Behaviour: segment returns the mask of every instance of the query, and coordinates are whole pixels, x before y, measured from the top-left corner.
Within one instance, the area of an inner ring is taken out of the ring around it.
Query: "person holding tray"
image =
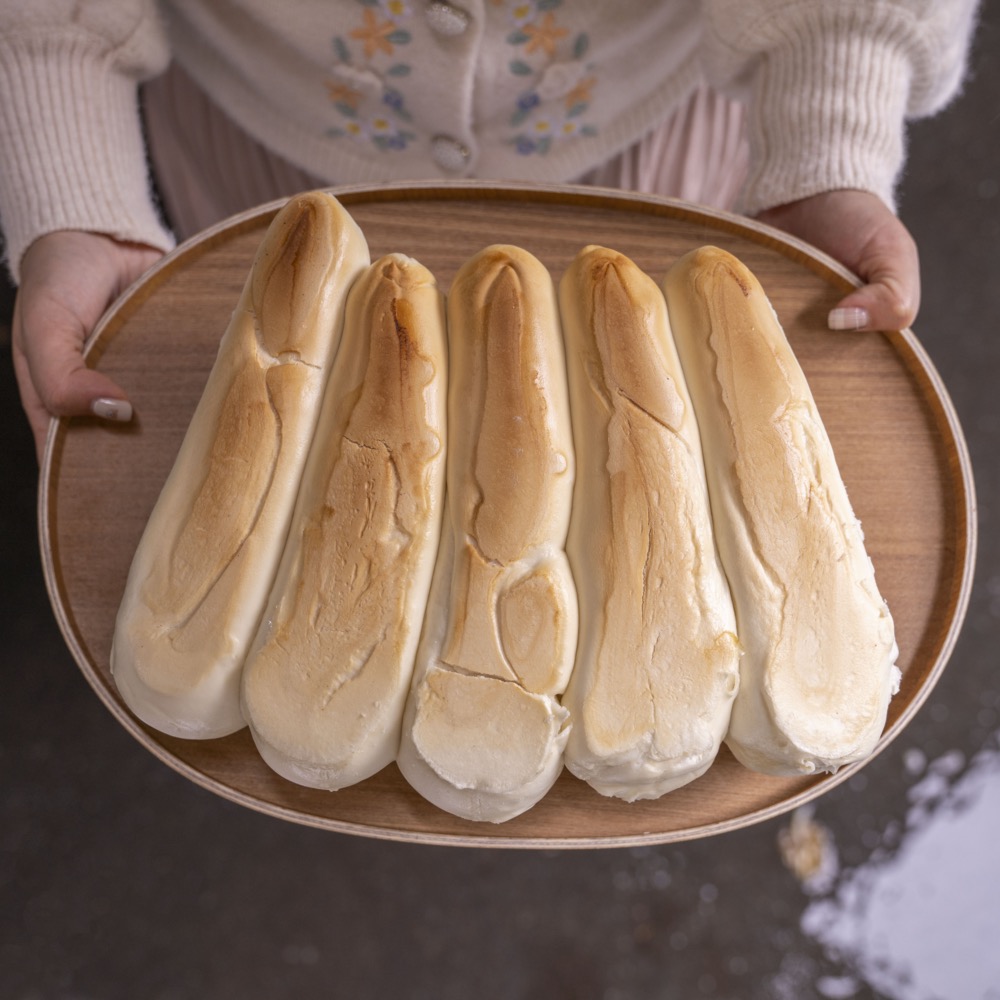
[[[18,289],[12,334],[18,384],[40,454],[51,415],[91,414],[120,422],[132,418],[126,389],[83,365],[84,341],[114,297],[180,240],[231,214],[304,189],[341,184],[456,178],[590,183],[655,193],[745,213],[800,237],[839,260],[866,283],[838,303],[828,318],[832,329],[896,329],[913,323],[921,294],[917,247],[895,212],[894,187],[904,163],[905,122],[943,109],[960,88],[975,20],[976,0],[855,2],[848,0],[629,0],[613,5],[569,0],[456,0],[368,0],[200,3],[195,0],[39,0],[0,8],[0,214],[8,267]]]

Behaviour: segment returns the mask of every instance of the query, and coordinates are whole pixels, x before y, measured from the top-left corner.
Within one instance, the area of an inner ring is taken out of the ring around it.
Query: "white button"
[[[466,31],[469,23],[469,15],[462,9],[445,2],[430,2],[426,8],[425,15],[428,23],[432,30],[441,35],[451,37],[460,35]]]
[[[449,136],[440,135],[433,138],[431,144],[431,154],[438,166],[450,172],[462,172],[466,167],[471,155],[469,149],[459,141]]]

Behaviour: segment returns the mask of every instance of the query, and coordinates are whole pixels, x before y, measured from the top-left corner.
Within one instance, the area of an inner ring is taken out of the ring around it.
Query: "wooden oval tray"
[[[440,811],[413,793],[394,765],[355,787],[331,793],[297,786],[273,774],[258,756],[247,730],[215,741],[182,741],[155,732],[133,718],[119,697],[107,665],[115,618],[134,549],[179,445],[261,238],[278,206],[273,204],[228,220],[179,247],[114,304],[91,339],[88,361],[127,387],[137,413],[131,426],[116,427],[89,418],[54,421],[43,462],[39,517],[44,568],[54,611],[74,658],[113,716],[147,748],[192,781],[236,802],[284,819],[337,831],[405,841],[458,845],[551,848],[617,846],[678,841],[731,830],[778,815],[819,795],[858,770],[857,764],[830,776],[779,779],[747,772],[725,748],[703,778],[658,800],[628,804],[601,796],[565,771],[545,799],[524,815],[502,825],[467,822]],[[953,647],[968,602],[975,548],[974,495],[969,461],[959,424],[938,376],[912,334],[833,334],[824,327],[827,311],[855,282],[843,269],[806,246],[747,220],[664,199],[586,188],[436,184],[334,189],[366,234],[373,258],[394,250],[416,257],[432,270],[445,291],[462,261],[488,243],[515,243],[537,255],[558,278],[581,246],[596,242],[626,253],[659,282],[671,262],[690,249],[710,242],[739,255],[763,282],[809,379],[827,427],[856,513],[862,521],[880,587],[895,617],[903,678],[878,749],[897,736],[932,689]]]

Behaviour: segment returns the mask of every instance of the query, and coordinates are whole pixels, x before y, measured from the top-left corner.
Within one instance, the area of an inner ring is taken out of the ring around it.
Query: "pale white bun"
[[[624,254],[592,245],[580,252],[560,282],[560,303],[566,349],[577,471],[567,550],[577,586],[580,608],[580,635],[575,665],[563,702],[573,722],[564,757],[568,770],[603,794],[631,801],[658,797],[699,777],[714,762],[726,731],[739,678],[739,651],[733,607],[716,549],[697,424],[671,335],[664,298],[658,285]]]
[[[889,701],[898,683],[893,622],[882,598],[828,438],[808,385],[772,307],[755,276],[734,256],[712,246],[691,252],[672,266],[664,282],[671,324],[701,430],[717,542],[732,593],[742,646],[741,681],[726,742],[737,758],[749,768],[777,776],[831,771],[871,754],[884,727]]]
[[[365,239],[354,221],[331,195],[311,192],[293,199],[278,212],[262,241],[189,428],[136,551],[117,618],[111,658],[112,673],[124,701],[140,719],[162,732],[185,738],[216,738],[243,728],[238,680],[280,557],[325,382],[340,339],[344,302],[349,285],[370,259]]]
[[[261,627],[243,672],[243,711],[261,755],[276,772],[299,784],[335,790],[365,779],[393,761],[399,744],[400,726],[439,540],[444,488],[447,374],[444,301],[430,272],[414,259],[392,253],[373,264],[356,282],[349,294],[342,346],[332,369],[285,549]]]
[[[496,246],[485,249],[465,263],[456,276],[448,296],[449,374],[449,444],[444,529],[402,731],[398,765],[409,783],[434,805],[464,818],[502,822],[524,812],[544,796],[561,771],[568,716],[559,701],[572,667],[577,631],[576,595],[564,548],[572,498],[574,464],[562,342],[554,287],[547,269],[529,253],[516,247]]]

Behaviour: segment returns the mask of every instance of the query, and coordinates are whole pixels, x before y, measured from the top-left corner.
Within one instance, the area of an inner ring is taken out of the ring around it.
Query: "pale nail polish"
[[[869,325],[869,314],[866,309],[859,307],[847,307],[832,309],[828,316],[828,327],[833,330],[859,330]]]
[[[133,412],[131,404],[125,400],[109,398],[100,398],[93,401],[91,405],[91,411],[96,417],[106,420],[124,423],[132,420]]]

